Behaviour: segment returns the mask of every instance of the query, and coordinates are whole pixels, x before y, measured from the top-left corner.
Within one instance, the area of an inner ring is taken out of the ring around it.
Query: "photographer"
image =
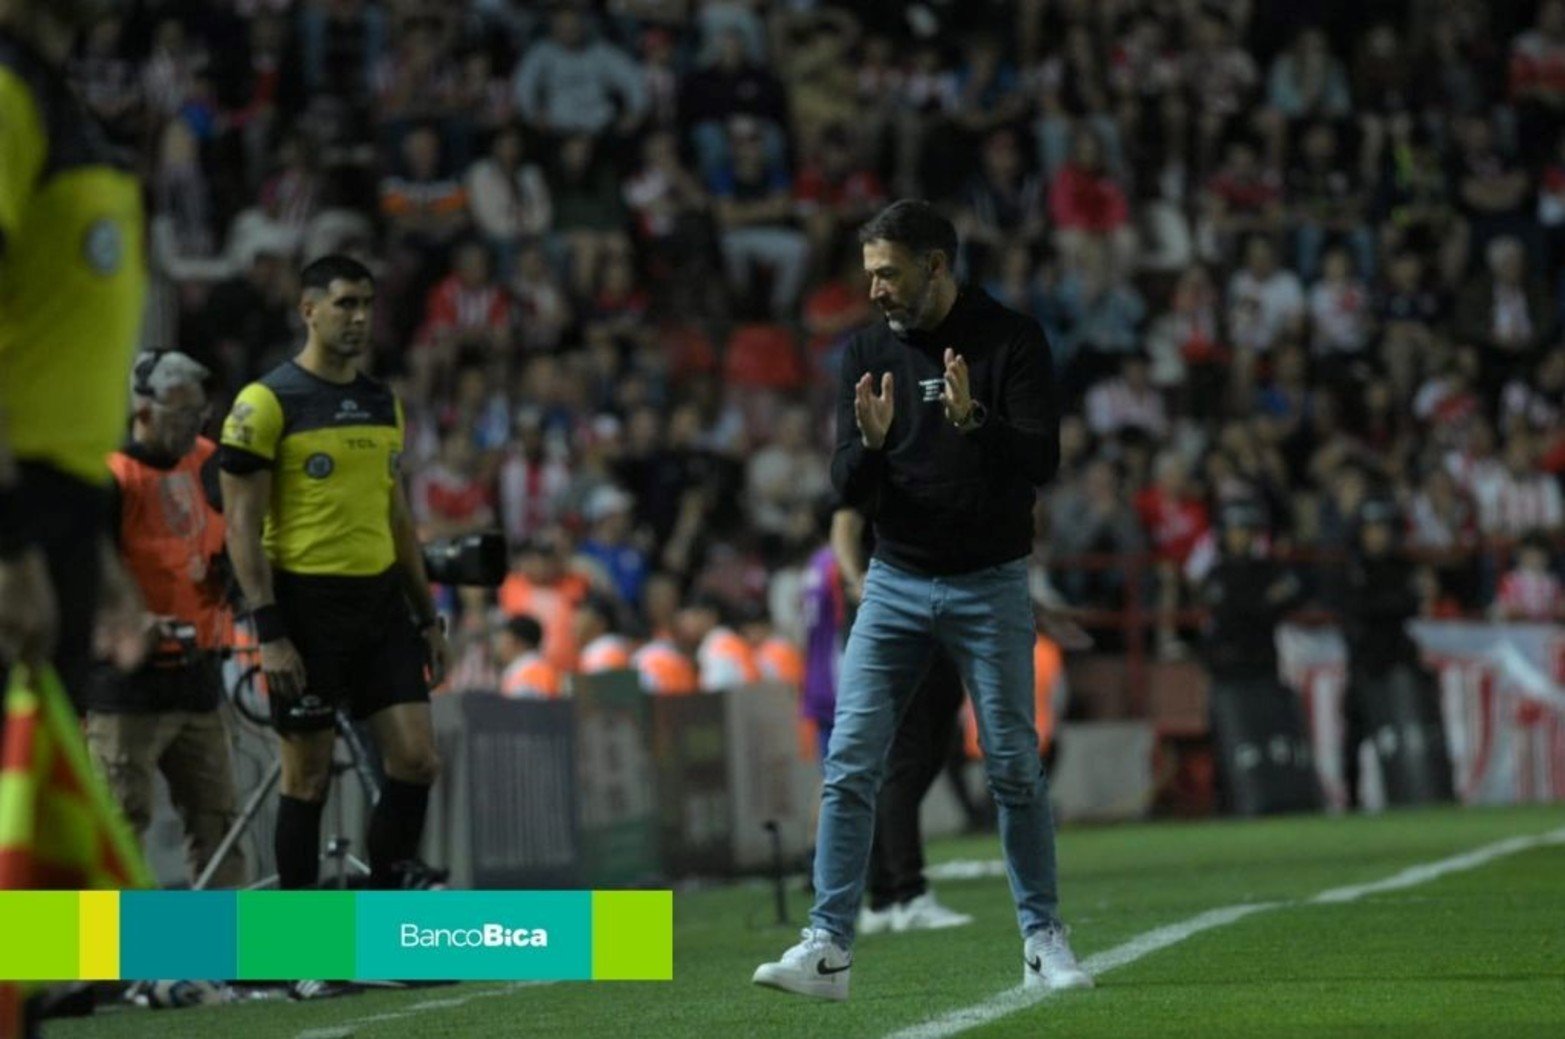
[[[152,818],[155,774],[162,772],[184,826],[190,879],[200,876],[236,816],[236,797],[227,731],[220,710],[222,683],[218,653],[230,628],[222,559],[225,525],[215,499],[215,444],[198,435],[209,405],[202,385],[209,371],[182,352],[145,352],[136,359],[132,373],[133,423],[129,442],[108,457],[114,480],[111,500],[112,532],[124,564],[156,621],[145,663],[129,675],[106,663],[98,667],[88,685],[86,734],[89,750],[139,839],[144,837]],[[245,879],[244,859],[236,847],[225,858],[211,881],[216,887],[238,887]]]

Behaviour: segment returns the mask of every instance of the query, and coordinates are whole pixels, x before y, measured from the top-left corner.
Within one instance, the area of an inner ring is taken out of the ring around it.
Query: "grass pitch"
[[[1140,957],[1100,976],[1097,991],[1050,997],[959,1033],[970,1037],[1312,1037],[1565,1037],[1565,843],[1536,847],[1424,882],[1338,904],[1310,904],[1319,891],[1375,881],[1510,837],[1542,834],[1565,827],[1565,810],[1542,808],[1402,812],[1375,817],[1309,818],[1066,829],[1060,839],[1062,905],[1078,955],[1086,958],[1218,907],[1265,902],[1278,905]],[[795,884],[788,895],[794,929],[774,927],[770,888],[752,884],[675,896],[675,980],[669,983],[470,985],[370,994],[299,1004],[273,1002],[175,1011],[115,1011],[47,1025],[48,1039],[168,1039],[227,1036],[249,1039],[410,1039],[536,1035],[638,1039],[880,1038],[992,1002],[1021,980],[1021,945],[1004,879],[939,881],[940,899],[977,917],[977,924],[952,931],[869,937],[858,942],[849,1003],[825,1004],[756,988],[748,982],[754,966],[794,943],[808,903]],[[933,861],[996,859],[1000,851],[993,837],[942,842],[931,849]]]

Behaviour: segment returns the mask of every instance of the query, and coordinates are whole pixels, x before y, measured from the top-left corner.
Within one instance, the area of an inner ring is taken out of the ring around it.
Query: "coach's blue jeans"
[[[962,575],[928,578],[876,560],[870,562],[861,605],[850,634],[839,676],[836,714],[827,757],[814,872],[816,899],[811,915],[812,924],[851,944],[865,884],[873,834],[876,795],[899,717],[918,684],[936,641],[951,655],[974,702],[989,784],[998,806],[1001,838],[1022,935],[1058,924],[1054,831],[1034,721],[1034,624],[1024,559]]]

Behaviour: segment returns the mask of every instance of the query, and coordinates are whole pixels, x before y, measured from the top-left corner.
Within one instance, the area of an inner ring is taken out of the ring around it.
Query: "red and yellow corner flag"
[[[19,666],[14,670],[5,701],[6,724],[0,758],[0,889],[117,889],[153,886],[152,874],[115,801],[89,760],[78,721],[52,668],[34,670]]]
[[[77,718],[52,667],[34,670],[20,665],[13,670],[4,700],[6,722],[0,754],[0,890],[62,889],[67,890],[151,887],[154,881],[140,849],[104,783],[90,763]],[[19,1034],[22,990],[0,979],[0,1038]]]

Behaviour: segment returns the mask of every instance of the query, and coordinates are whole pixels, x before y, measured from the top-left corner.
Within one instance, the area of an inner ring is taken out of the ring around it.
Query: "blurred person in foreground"
[[[753,974],[757,984],[824,999],[847,999],[855,931],[873,839],[874,801],[900,713],[936,646],[948,652],[975,701],[1022,938],[1025,986],[1054,989],[1091,987],[1092,979],[1078,966],[1059,918],[1053,824],[1033,719],[1033,613],[1027,584],[1035,488],[1052,478],[1058,461],[1058,421],[1048,344],[1038,323],[1001,306],[981,290],[958,285],[952,270],[958,247],[956,229],[925,202],[902,200],[882,211],[859,232],[871,296],[886,321],[857,335],[845,349],[839,395],[833,483],[847,507],[875,506],[876,549],[865,578],[863,600],[845,651],[826,766],[814,876],[816,900],[801,941]]]
[[[128,158],[111,148],[105,132],[67,82],[64,71],[80,31],[120,6],[106,0],[0,0],[0,690],[9,689],[9,668],[52,665],[78,712],[86,691],[98,604],[112,605],[128,647],[123,663],[134,663],[143,613],[105,537],[109,475],[105,459],[123,437],[128,404],[125,389],[140,329],[147,288],[144,199]],[[0,983],[0,1026],[32,1033],[41,1012],[35,1000],[16,1021],[15,991]],[[0,701],[0,748],[5,744],[6,705]],[[11,820],[0,815],[0,833],[9,833]]]
[[[118,5],[105,0],[0,0],[0,661],[35,665],[52,662],[79,711],[90,666],[93,622],[104,577],[127,591],[123,576],[104,539],[110,474],[104,461],[125,434],[126,390],[147,290],[141,188],[126,157],[118,153],[65,79],[64,70],[79,31]]]

